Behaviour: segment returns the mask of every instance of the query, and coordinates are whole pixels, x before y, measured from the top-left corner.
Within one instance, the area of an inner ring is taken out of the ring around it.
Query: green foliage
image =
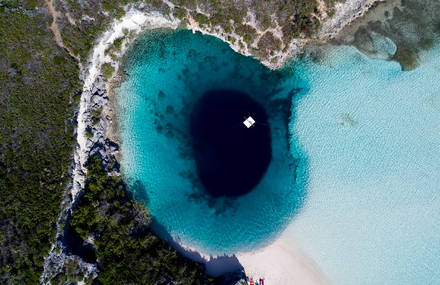
[[[87,58],[88,54],[97,37],[112,20],[116,18],[119,19],[124,15],[124,11],[123,7],[129,3],[140,2],[140,0],[120,0],[116,1],[112,0],[87,1],[87,2],[72,0],[71,1],[61,2],[56,2],[57,6],[56,9],[63,13],[69,13],[75,20],[75,25],[70,24],[64,16],[58,21],[65,21],[60,27],[64,44],[72,50],[75,55],[80,56],[84,62]],[[81,20],[84,14],[94,20]]]
[[[238,1],[204,0],[169,0],[175,6],[172,12],[174,16],[182,20],[180,25],[181,29],[188,26],[188,14],[202,26],[220,26],[228,33],[234,32],[243,37],[243,41],[239,43],[240,47],[254,42],[258,35],[255,29],[242,27],[246,17],[250,13],[254,15],[257,21],[257,29],[263,32],[270,28],[276,28],[277,24],[281,27],[282,33],[280,40],[287,44],[294,38],[305,37],[313,37],[320,24],[317,17],[321,12],[318,8],[317,0],[260,0]],[[159,11],[166,15],[171,12],[170,7],[162,0],[123,0],[119,1],[107,0],[86,1],[70,0],[57,2],[57,9],[64,14],[68,12],[75,21],[75,25],[71,24],[66,17],[59,17],[61,33],[64,43],[68,47],[85,62],[89,51],[97,37],[113,19],[122,17],[124,13],[123,7],[129,3],[144,3],[147,10]],[[261,46],[255,55],[259,57],[265,57],[277,50],[270,50],[274,46],[279,49],[279,42],[265,46]],[[106,52],[114,58],[114,51],[118,50],[119,41]],[[324,0],[330,9],[335,2],[344,0]],[[85,14],[94,20],[81,20]],[[106,74],[110,74],[110,69],[106,69]],[[268,43],[266,40],[260,43]]]
[[[112,75],[115,70],[111,63],[105,62],[101,67],[101,72],[103,76],[105,79],[109,79]]]
[[[194,17],[197,22],[201,25],[206,25],[208,22],[208,17],[200,13],[196,13]]]
[[[105,54],[108,55],[109,53],[113,60],[117,61],[117,57],[116,53],[119,52],[120,52],[122,46],[123,40],[126,38],[124,37],[120,37],[115,40],[112,45],[105,50]],[[127,30],[127,34],[128,36],[128,32]]]
[[[230,33],[235,32],[238,36],[242,36],[244,40],[237,43],[242,47],[249,45],[254,42],[258,35],[259,31],[264,32],[270,28],[275,28],[279,25],[282,31],[282,38],[277,38],[271,37],[271,34],[265,34],[265,38],[258,43],[258,50],[252,49],[254,54],[258,57],[262,58],[266,58],[282,47],[281,41],[287,44],[294,38],[305,37],[313,37],[320,25],[318,18],[321,12],[318,8],[318,4],[316,0],[273,0],[269,1],[265,0],[237,1],[201,0],[196,2],[191,0],[170,0],[179,7],[176,13],[181,20],[184,16],[182,7],[185,7],[191,11],[191,15],[200,25],[221,26],[226,33]],[[249,13],[255,16],[258,31],[250,25],[244,24],[246,17]],[[336,0],[325,0],[331,7]]]
[[[236,25],[235,32],[240,35],[243,35],[243,39],[247,44],[251,44],[255,39],[256,31],[253,27],[249,25],[239,24],[240,25]]]
[[[335,10],[336,9],[333,8],[329,9],[328,14],[328,15],[331,19],[335,14]]]
[[[271,0],[231,1],[209,0],[169,0],[174,4],[173,15],[182,20],[181,27],[186,27],[188,19],[186,17],[186,8],[192,16],[200,25],[221,26],[228,33],[235,32],[245,40],[240,45],[252,43],[257,36],[257,30],[248,28],[243,29],[243,23],[248,13],[254,14],[257,21],[257,26],[260,31],[264,31],[269,28],[275,28],[277,23],[281,27],[283,34],[280,40],[286,43],[297,37],[312,37],[319,27],[319,20],[315,17],[321,13],[318,8],[317,0]],[[141,0],[124,0],[120,1],[106,0],[81,2],[76,0],[72,0],[57,7],[61,12],[69,12],[76,20],[76,25],[72,25],[64,18],[58,19],[65,22],[60,26],[63,38],[66,45],[85,61],[89,50],[97,36],[109,23],[112,19],[121,17],[123,13],[123,6],[130,2],[141,2]],[[166,14],[170,12],[170,8],[161,0],[145,0],[146,7]],[[270,53],[266,49],[271,49],[273,45],[262,47],[261,56],[266,56]],[[93,18],[93,21],[80,21],[83,14]],[[325,0],[329,8],[338,0]],[[106,11],[109,16],[104,16],[102,10]],[[112,54],[113,49],[107,52]]]
[[[92,121],[92,125],[95,125],[100,122],[102,110],[102,106],[97,109],[92,110],[90,113]]]
[[[101,161],[98,157],[94,157],[89,160],[86,186],[77,208],[73,213],[70,224],[83,239],[93,236],[98,260],[99,272],[97,282],[103,284],[168,284],[165,280],[176,280],[181,284],[208,284],[212,282],[204,273],[204,269],[202,265],[190,261],[182,257],[164,241],[153,234],[148,227],[150,216],[147,209],[132,198],[126,190],[126,186],[118,176],[109,176],[102,166]]]
[[[121,37],[117,39],[116,39],[113,44],[114,48],[116,51],[120,51],[122,44],[122,43],[124,39],[125,38]]]
[[[279,50],[281,47],[281,42],[279,38],[274,37],[272,33],[270,32],[266,32],[260,39],[258,43],[259,51],[264,54],[261,56],[266,57],[267,57],[273,53],[275,51]]]
[[[94,138],[93,137],[93,131],[89,128],[88,127],[85,131],[85,134],[88,139]]]
[[[344,2],[346,0],[324,0],[325,3],[327,7],[333,8],[334,7],[336,3],[340,2]]]
[[[37,284],[42,271],[43,259],[47,255],[56,230],[55,222],[58,217],[62,193],[66,186],[66,177],[74,142],[72,121],[75,105],[71,105],[80,86],[77,63],[63,50],[56,45],[53,34],[48,28],[52,20],[43,10],[34,10],[36,5],[42,6],[44,1],[0,1],[0,127],[0,233],[0,284]]]
[[[174,12],[173,16],[179,19],[183,19],[184,18],[186,14],[185,9],[178,7],[176,7],[173,12]]]

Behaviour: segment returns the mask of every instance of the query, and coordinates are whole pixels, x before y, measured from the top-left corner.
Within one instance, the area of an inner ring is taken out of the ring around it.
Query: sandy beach
[[[260,278],[264,278],[266,284],[290,284],[313,285],[322,285],[329,284],[317,265],[296,247],[293,236],[288,234],[288,229],[284,234],[272,244],[262,249],[248,253],[239,253],[237,257],[239,261],[245,269],[247,276],[252,277],[256,280]]]

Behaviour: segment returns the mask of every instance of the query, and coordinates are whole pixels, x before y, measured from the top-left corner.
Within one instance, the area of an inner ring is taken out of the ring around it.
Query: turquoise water
[[[320,63],[298,62],[297,69],[308,83],[309,88],[306,95],[295,101],[296,120],[290,125],[308,158],[308,173],[307,198],[303,208],[289,228],[299,245],[320,267],[333,284],[440,284],[440,45],[422,54],[420,67],[410,72],[402,72],[398,63],[371,59],[350,47],[329,48]]]
[[[145,35],[136,41],[127,53],[124,70],[127,75],[119,90],[118,103],[119,128],[122,141],[122,170],[133,191],[147,204],[155,220],[155,228],[160,234],[167,235],[187,246],[197,248],[207,254],[217,255],[255,248],[272,240],[300,208],[304,199],[304,178],[301,172],[304,168],[300,150],[288,144],[288,122],[290,115],[291,96],[301,87],[288,70],[272,72],[256,61],[233,52],[226,44],[217,39],[188,32],[157,31]],[[204,191],[197,174],[189,137],[189,119],[193,106],[205,91],[218,88],[244,91],[265,108],[271,128],[272,160],[263,178],[253,191],[237,198],[213,198]]]
[[[270,242],[290,223],[286,230],[292,235],[292,244],[310,256],[333,284],[440,284],[440,45],[421,54],[419,68],[403,73],[398,63],[368,58],[352,47],[326,47],[319,57],[298,59],[281,71],[271,72],[253,60],[236,54],[218,40],[188,32],[173,33],[164,31],[143,36],[128,50],[125,69],[127,76],[119,88],[118,109],[122,150],[122,170],[136,195],[148,205],[157,223],[156,230],[168,233],[182,244],[197,248],[208,254],[220,254],[252,249]],[[213,199],[205,194],[197,178],[188,139],[188,118],[191,107],[206,89],[219,87],[239,89],[250,94],[269,111],[274,157],[267,173],[254,191],[238,199]],[[288,101],[290,94],[294,94],[292,110]]]

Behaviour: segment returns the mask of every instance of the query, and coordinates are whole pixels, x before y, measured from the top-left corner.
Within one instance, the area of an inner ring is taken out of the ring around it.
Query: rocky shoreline
[[[105,131],[107,127],[107,121],[104,117],[99,124],[93,126],[90,112],[100,108],[108,103],[108,98],[106,95],[105,83],[101,76],[98,76],[90,89],[82,91],[89,95],[85,98],[88,102],[87,109],[83,111],[89,113],[85,118],[84,124],[94,133],[92,138],[87,139],[84,145],[86,149],[82,149],[77,145],[73,159],[74,162],[71,167],[69,173],[73,178],[63,199],[60,215],[57,224],[56,240],[51,249],[48,256],[45,260],[44,267],[44,272],[40,280],[41,283],[46,284],[56,274],[63,271],[66,263],[70,261],[76,262],[85,279],[94,278],[97,276],[97,268],[96,264],[86,262],[80,257],[72,253],[67,244],[67,236],[68,222],[75,207],[83,185],[85,172],[84,165],[86,161],[81,161],[81,157],[87,157],[97,155],[101,158],[108,172],[114,174],[119,175],[118,167],[109,168],[110,163],[116,161],[114,156],[119,150],[118,145],[112,142],[105,137]],[[83,151],[87,156],[82,156],[78,151]]]
[[[130,5],[125,8],[127,14],[119,20],[115,20],[111,26],[96,42],[90,56],[86,67],[81,71],[84,83],[77,118],[78,125],[76,133],[77,143],[72,159],[72,164],[69,173],[73,179],[65,192],[57,225],[57,232],[55,241],[44,263],[44,271],[39,282],[43,284],[48,284],[53,276],[64,270],[67,263],[73,261],[77,263],[84,277],[83,280],[96,277],[98,273],[96,264],[89,263],[71,252],[66,244],[66,228],[70,217],[84,186],[87,170],[85,164],[91,155],[99,155],[102,159],[108,172],[113,174],[120,175],[118,168],[112,167],[117,160],[119,149],[118,144],[114,142],[116,138],[114,122],[115,118],[113,102],[110,102],[109,94],[114,95],[110,84],[112,76],[119,71],[119,61],[127,48],[140,32],[151,29],[160,28],[177,29],[181,22],[171,14],[165,15],[158,12],[143,11],[142,5],[136,8]],[[336,7],[336,12],[332,19],[328,18],[319,34],[319,40],[325,41],[332,37],[345,26],[368,10],[378,0],[357,0],[347,4],[339,3]],[[316,41],[299,39],[290,42],[287,52],[277,55],[277,60],[268,59],[260,61],[270,68],[275,69],[281,67],[286,60],[303,49],[306,45]],[[247,47],[241,47],[228,40],[228,36],[237,37],[237,35],[225,33],[222,28],[216,27],[209,29],[201,28],[199,24],[193,20],[186,28],[192,30],[215,36],[228,43],[236,51],[248,56],[252,55]],[[122,48],[115,53],[116,59],[105,52],[111,48],[115,41],[123,38]],[[105,64],[109,64],[113,69],[110,78],[104,78],[102,69]],[[131,36],[126,36],[128,31]]]
[[[86,262],[78,256],[71,253],[65,242],[66,238],[65,234],[68,222],[83,188],[87,171],[85,165],[89,157],[93,155],[99,155],[102,160],[107,171],[114,175],[120,175],[118,167],[107,168],[111,163],[112,167],[116,161],[115,155],[119,150],[118,145],[106,137],[110,118],[99,111],[99,122],[95,123],[92,113],[105,108],[109,101],[106,84],[101,74],[101,67],[105,58],[105,49],[112,44],[117,37],[123,35],[123,29],[141,30],[141,26],[148,18],[132,11],[128,11],[126,16],[111,27],[97,42],[89,60],[87,67],[82,73],[84,84],[81,96],[80,107],[76,115],[78,124],[76,134],[78,143],[75,148],[69,174],[73,178],[64,195],[59,218],[57,222],[57,231],[55,241],[44,263],[44,270],[39,282],[43,284],[49,284],[51,278],[64,270],[65,264],[70,261],[75,261],[83,274],[85,280],[97,277],[97,265]],[[174,27],[172,22],[160,23],[159,27],[168,25]],[[157,15],[153,15],[150,20],[156,19]]]

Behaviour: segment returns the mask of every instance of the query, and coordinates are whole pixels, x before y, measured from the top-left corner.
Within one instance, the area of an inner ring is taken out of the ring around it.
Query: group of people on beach
[[[259,278],[259,280],[255,280],[255,283],[254,281],[252,277],[251,277],[249,281],[249,285],[264,285],[264,278]]]

